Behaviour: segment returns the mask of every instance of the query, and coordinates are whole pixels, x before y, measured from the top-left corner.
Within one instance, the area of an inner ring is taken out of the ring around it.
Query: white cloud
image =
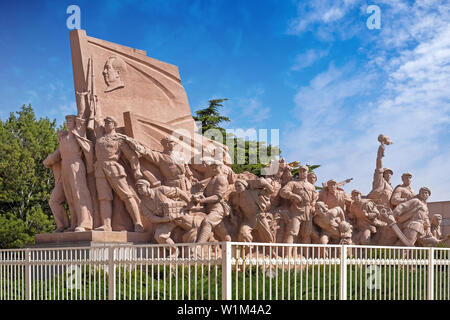
[[[382,31],[370,41],[376,41],[376,50],[369,55],[374,60],[367,62],[367,70],[354,73],[354,68],[350,65],[339,68],[331,64],[327,71],[318,75],[306,86],[299,89],[294,99],[297,107],[295,111],[301,123],[300,127],[290,130],[284,141],[288,160],[298,160],[322,165],[318,172],[320,182],[331,178],[342,179],[352,175],[355,179],[347,188],[358,188],[366,194],[370,190],[378,142],[377,135],[383,133],[389,135],[395,143],[387,148],[384,164],[394,170],[393,184],[400,183],[401,172],[410,171],[414,174],[413,183],[416,191],[424,184],[432,189],[432,201],[449,200],[450,178],[450,93],[450,3],[432,1],[417,1],[410,6],[405,2],[386,2],[387,9],[382,10]],[[384,87],[380,96],[363,105],[350,105],[354,99],[361,99],[362,92],[373,90],[374,79]]]
[[[317,61],[328,54],[328,50],[320,50],[310,49],[305,52],[298,55],[297,54],[295,65],[290,69],[294,71],[299,71],[312,65]]]
[[[265,92],[261,88],[257,88],[251,96],[239,99],[237,103],[237,107],[235,108],[234,112],[239,112],[239,118],[245,119],[245,121],[258,124],[270,117],[270,108],[262,104],[261,97]]]
[[[330,40],[331,34],[337,30],[336,26],[338,25],[347,31],[340,34],[344,37],[354,33],[354,29],[350,30],[348,27],[348,21],[342,21],[344,17],[347,17],[347,14],[360,3],[360,0],[345,0],[341,1],[327,0],[315,0],[313,1],[300,1],[298,5],[298,15],[289,22],[288,33],[291,34],[300,35],[308,31],[314,31],[320,37],[325,40]]]
[[[59,112],[64,116],[72,114],[76,114],[77,113],[77,109],[76,104],[75,102],[71,102],[68,104],[66,104],[59,106]]]

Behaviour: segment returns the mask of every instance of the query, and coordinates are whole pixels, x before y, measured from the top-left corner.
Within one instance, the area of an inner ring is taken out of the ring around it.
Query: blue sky
[[[449,1],[428,0],[418,1],[372,1],[350,0],[277,1],[273,0],[161,1],[17,1],[1,1],[0,8],[0,56],[4,66],[0,75],[0,118],[4,119],[23,104],[31,103],[40,117],[56,118],[60,123],[66,114],[75,112],[72,71],[66,9],[71,3],[81,7],[81,27],[91,36],[145,50],[149,56],[178,66],[192,111],[204,107],[211,98],[230,98],[223,112],[233,120],[227,128],[279,129],[282,155],[290,161],[323,165],[317,171],[320,182],[333,178],[340,180],[351,176],[355,180],[346,187],[346,192],[358,187],[364,194],[370,191],[377,147],[377,135],[383,133],[388,134],[395,143],[386,150],[385,165],[394,170],[393,185],[399,184],[401,172],[410,171],[413,175],[413,186],[416,191],[423,185],[431,187],[433,201],[450,200],[450,8]],[[367,29],[366,22],[370,15],[366,11],[367,5],[378,5],[381,11],[381,29]]]

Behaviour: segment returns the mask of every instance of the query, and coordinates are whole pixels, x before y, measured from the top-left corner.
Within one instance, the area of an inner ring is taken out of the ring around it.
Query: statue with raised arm
[[[378,150],[376,162],[376,167],[373,180],[372,189],[367,197],[372,200],[378,205],[384,206],[386,208],[391,208],[391,198],[393,191],[393,189],[390,181],[393,174],[392,170],[388,168],[383,168],[383,164],[382,159],[384,156],[385,146],[392,144],[392,143],[388,137],[382,134],[377,138],[380,143]]]

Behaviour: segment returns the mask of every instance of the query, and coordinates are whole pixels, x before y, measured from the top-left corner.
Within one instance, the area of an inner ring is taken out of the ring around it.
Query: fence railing
[[[222,242],[218,243],[163,245],[126,245],[90,247],[0,250],[0,300],[122,300],[126,299],[153,300],[193,299],[197,300],[266,299],[325,300],[391,300],[450,299],[450,249],[436,248],[324,245]]]

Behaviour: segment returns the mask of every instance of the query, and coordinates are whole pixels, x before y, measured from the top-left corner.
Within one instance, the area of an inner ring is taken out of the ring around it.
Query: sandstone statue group
[[[221,241],[335,244],[368,244],[414,246],[434,246],[443,241],[440,230],[441,215],[434,215],[430,221],[426,200],[432,194],[429,188],[421,187],[417,195],[411,187],[412,174],[404,172],[401,176],[403,183],[393,188],[391,184],[392,170],[383,166],[383,159],[386,147],[392,143],[387,136],[380,135],[372,189],[366,197],[356,189],[349,196],[341,187],[352,179],[341,182],[331,180],[316,188],[317,176],[306,166],[298,166],[298,175],[292,176],[293,167],[283,159],[273,160],[270,166],[277,168],[275,173],[261,178],[249,172],[236,174],[232,171],[227,156],[220,160],[207,156],[201,158],[201,163],[189,163],[175,151],[178,141],[172,137],[164,137],[160,142],[163,147],[163,152],[153,150],[129,136],[116,132],[117,120],[110,116],[103,117],[86,92],[76,93],[81,106],[92,110],[88,119],[78,115],[70,115],[66,117],[67,130],[58,132],[59,148],[45,159],[44,165],[54,171],[55,187],[51,195],[50,204],[57,227],[54,232],[123,231],[123,228],[115,228],[113,212],[120,201],[133,224],[133,232],[149,232],[156,243],[166,244]],[[156,166],[161,174],[162,180],[147,179],[149,172],[141,166],[142,160]],[[67,203],[69,212],[64,208]]]
[[[393,188],[391,184],[393,170],[382,166],[386,147],[393,144],[387,136],[380,135],[372,188],[368,195],[364,195],[358,190],[353,190],[349,196],[341,187],[353,179],[338,182],[333,179],[316,187],[317,176],[306,166],[275,159],[269,165],[268,175],[259,177],[249,172],[235,174],[231,168],[231,159],[225,146],[210,140],[200,145],[200,157],[187,157],[180,152],[180,139],[170,134],[170,128],[193,121],[191,116],[182,113],[190,109],[176,68],[147,57],[141,52],[86,36],[85,31],[75,30],[71,34],[72,48],[75,82],[78,114],[66,116],[66,129],[58,132],[59,148],[45,159],[44,165],[54,171],[55,185],[49,202],[56,224],[55,233],[96,231],[103,232],[125,231],[148,234],[152,242],[173,245],[177,243],[201,243],[215,241],[229,241],[275,243],[387,245],[412,246],[435,246],[448,239],[442,237],[440,229],[441,215],[429,216],[427,202],[432,190],[423,186],[416,195],[411,187],[412,173],[403,173],[401,177],[403,183]],[[130,120],[128,125],[139,138],[133,138],[125,133],[114,115],[125,113],[124,107],[135,112],[151,112],[148,119],[144,113],[138,120]],[[93,54],[103,63],[102,79],[95,78]],[[91,44],[97,42],[123,52],[121,56],[113,55]],[[167,98],[169,108],[163,109],[162,98]],[[94,83],[101,86],[101,92],[96,92]],[[179,114],[168,112],[174,107]],[[152,108],[145,101],[155,102]],[[126,107],[132,101],[137,105]],[[86,77],[79,71],[86,70]]]

